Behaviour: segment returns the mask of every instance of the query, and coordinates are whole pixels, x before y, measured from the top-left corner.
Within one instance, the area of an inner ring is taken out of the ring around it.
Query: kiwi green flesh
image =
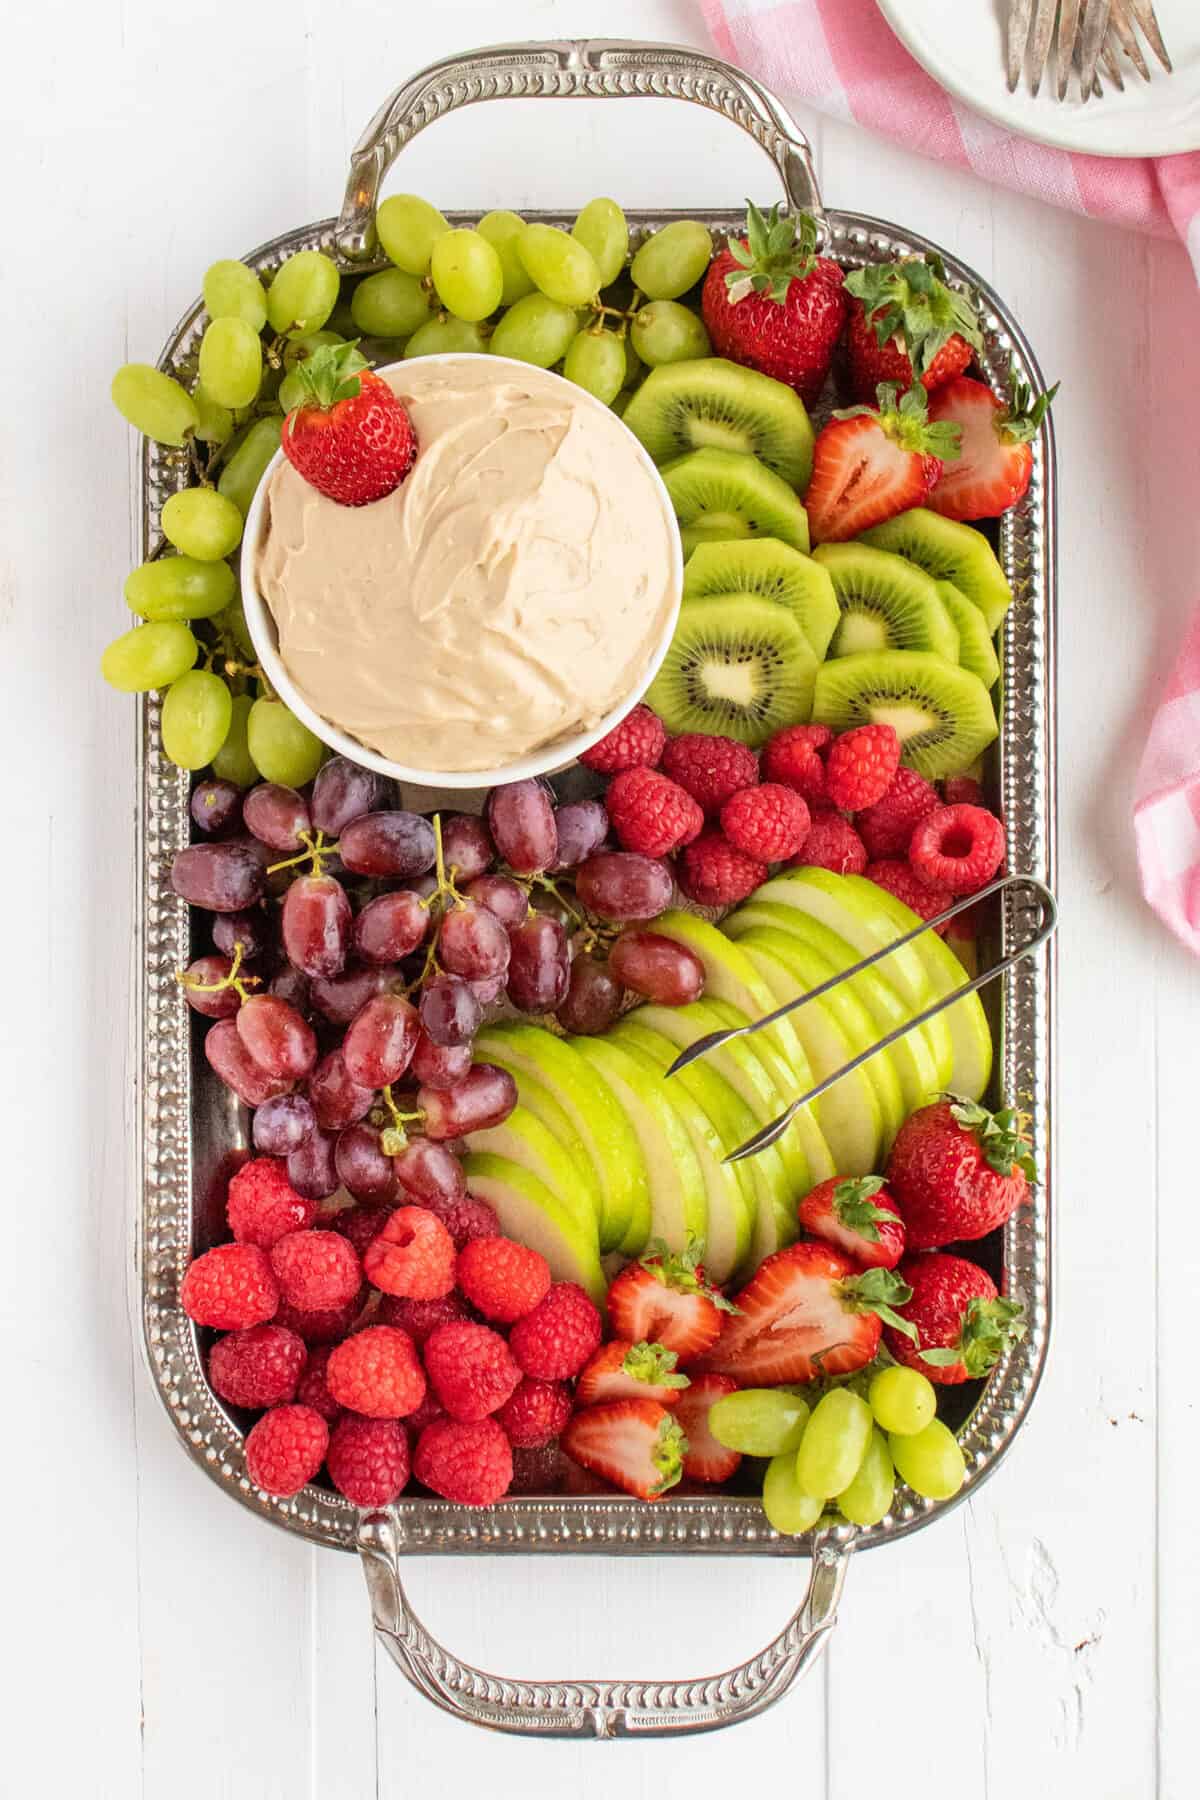
[[[686,452],[707,447],[755,455],[797,491],[807,486],[812,467],[813,430],[802,401],[792,389],[774,379],[720,358],[703,358],[653,368],[626,408],[623,418],[657,464],[663,464]]]
[[[950,581],[983,614],[990,634],[997,631],[1012,601],[1012,590],[988,540],[973,526],[944,518],[926,508],[913,508],[861,534],[863,543],[908,557],[934,579]]]
[[[793,612],[817,660],[823,660],[840,616],[831,577],[819,562],[777,539],[766,537],[741,542],[699,545],[686,564],[683,590],[684,600],[718,594],[759,598],[783,604]]]
[[[694,731],[727,735],[756,748],[785,725],[809,719],[817,661],[791,612],[772,602],[743,597],[715,595],[683,602],[671,647],[645,698],[672,733]]]
[[[891,649],[929,651],[951,662],[958,662],[958,634],[932,579],[901,557],[857,543],[832,543],[819,546],[815,556],[831,577],[840,610],[840,620],[827,653],[832,657]]]
[[[797,496],[785,481],[755,457],[738,452],[706,448],[688,453],[664,465],[661,474],[683,533],[685,553],[704,541],[772,537],[806,552],[809,546],[807,515]]]
[[[981,612],[968,601],[952,583],[940,580],[936,585],[940,598],[959,636],[959,661],[963,668],[974,674],[990,689],[999,677],[999,662],[990,632]]]
[[[851,655],[828,661],[817,671],[812,718],[838,732],[865,723],[891,724],[901,740],[903,761],[931,780],[963,772],[997,734],[996,718],[988,692],[978,677],[927,652],[889,650],[880,653]]]

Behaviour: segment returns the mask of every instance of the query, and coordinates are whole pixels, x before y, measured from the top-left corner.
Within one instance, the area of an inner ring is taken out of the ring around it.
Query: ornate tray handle
[[[781,1633],[759,1655],[718,1675],[681,1682],[616,1681],[522,1682],[495,1676],[457,1659],[431,1636],[409,1605],[400,1577],[400,1538],[391,1514],[374,1513],[364,1516],[357,1537],[377,1634],[406,1677],[426,1698],[461,1721],[513,1734],[594,1739],[681,1735],[717,1730],[761,1713],[785,1695],[799,1675],[815,1659],[834,1623],[851,1547],[816,1540],[806,1596]]]
[[[482,101],[509,98],[679,98],[721,113],[753,137],[776,164],[789,210],[812,212],[823,232],[825,220],[808,141],[780,104],[751,77],[710,56],[685,47],[616,40],[585,40],[499,45],[451,57],[427,67],[395,91],[378,112],[356,147],[335,239],[340,254],[352,263],[371,259],[375,249],[374,213],[384,176],[400,151],[425,127],[447,112]]]

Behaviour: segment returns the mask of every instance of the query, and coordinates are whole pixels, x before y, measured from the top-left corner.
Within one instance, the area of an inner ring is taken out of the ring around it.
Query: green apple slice
[[[677,1114],[662,1095],[658,1084],[647,1078],[647,1070],[641,1059],[604,1037],[579,1037],[568,1042],[587,1068],[592,1085],[605,1091],[621,1109],[635,1138],[648,1177],[647,1188],[650,1207],[645,1240],[660,1239],[676,1254],[684,1254],[691,1242],[704,1247],[707,1237],[707,1203],[704,1177],[689,1135]]]
[[[807,1062],[802,1071],[787,1063],[770,1039],[770,1033],[758,1032],[739,1040],[739,1045],[760,1062],[781,1098],[780,1111],[799,1093],[814,1085]],[[832,1154],[816,1120],[812,1107],[804,1107],[793,1119],[785,1138],[779,1141],[781,1150],[788,1138],[795,1138],[802,1147],[807,1164],[810,1186],[834,1177],[837,1170]],[[740,1029],[751,1022],[746,1015],[728,1002],[706,996],[700,1004],[714,1019],[714,1029]]]
[[[847,941],[861,959],[893,941],[896,934],[889,929],[888,912],[871,897],[884,892],[861,878],[844,876],[823,869],[804,868],[791,871],[762,885],[751,898],[751,903],[791,905],[806,912]],[[890,954],[875,966],[917,1013],[929,1006],[937,991],[919,949],[920,939]]]
[[[590,1237],[598,1259],[599,1253],[597,1217],[588,1193],[581,1184],[569,1154],[547,1126],[522,1102],[505,1121],[493,1128],[472,1133],[465,1140],[468,1151],[494,1154],[526,1169],[548,1187],[563,1207],[575,1217],[581,1231]]]
[[[672,909],[654,921],[654,932],[672,938],[694,952],[705,966],[705,1001],[717,1000],[727,1002],[752,1021],[758,1019],[776,1008],[771,989],[748,957],[717,928],[694,914]],[[799,1038],[788,1018],[755,1035],[757,1042],[770,1042],[801,1080],[807,1072],[807,1061]]]
[[[586,1197],[598,1227],[602,1213],[602,1193],[583,1139],[575,1129],[567,1113],[544,1083],[508,1060],[496,1042],[490,1045],[487,1059],[512,1075],[517,1084],[521,1105],[547,1128],[569,1158],[575,1184]]]
[[[600,1250],[625,1249],[630,1253],[644,1245],[649,1234],[650,1206],[646,1167],[635,1135],[626,1117],[603,1083],[598,1083],[569,1044],[540,1027],[516,1021],[503,1021],[485,1027],[475,1039],[478,1060],[488,1060],[493,1051],[518,1081],[526,1073],[549,1089],[583,1142],[588,1163],[601,1189]]]
[[[607,1284],[598,1259],[594,1238],[582,1230],[576,1217],[536,1175],[503,1157],[478,1151],[467,1155],[462,1163],[469,1193],[493,1207],[505,1235],[544,1255],[555,1280],[579,1283],[598,1306],[603,1307]]]

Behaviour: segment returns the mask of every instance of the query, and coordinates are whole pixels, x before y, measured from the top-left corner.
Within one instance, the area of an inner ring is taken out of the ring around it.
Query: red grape
[[[239,912],[255,903],[263,891],[265,869],[263,861],[256,852],[241,842],[190,845],[177,852],[172,863],[171,884],[174,892],[191,905],[214,912]]]
[[[336,838],[351,821],[370,811],[376,804],[381,795],[382,784],[375,774],[342,756],[336,756],[329,759],[318,772],[312,790],[311,812],[314,826],[328,836]]]
[[[341,1049],[350,1078],[362,1086],[380,1089],[398,1080],[408,1067],[417,1040],[419,1021],[417,1009],[399,995],[384,994],[367,1001],[347,1030]]]
[[[436,860],[436,845],[433,827],[427,819],[408,811],[381,811],[367,813],[355,819],[343,829],[340,838],[340,854],[345,867],[355,873],[377,877],[410,877],[420,875],[432,868]]]
[[[481,875],[491,867],[495,854],[491,837],[482,819],[476,815],[460,814],[443,819],[441,829],[444,865],[451,876],[460,883],[465,883]]]
[[[464,890],[466,896],[495,915],[506,928],[519,924],[527,917],[531,906],[524,890],[517,882],[506,876],[491,874],[474,879]]]
[[[418,1084],[433,1088],[445,1088],[454,1086],[464,1078],[473,1064],[473,1046],[469,1043],[448,1047],[439,1046],[422,1030],[408,1072]]]
[[[190,803],[191,816],[198,829],[208,837],[218,837],[239,827],[241,819],[242,791],[232,782],[210,777],[198,782],[193,790]]]
[[[332,978],[315,978],[311,984],[311,1001],[314,1008],[335,1025],[348,1026],[367,1001],[388,990],[397,973],[394,967],[369,967],[349,970]]]
[[[284,947],[289,960],[311,978],[336,976],[344,966],[353,924],[350,903],[342,886],[330,875],[300,876],[290,884],[284,899],[281,922]]]
[[[236,946],[241,944],[243,960],[248,961],[265,953],[272,946],[273,938],[270,917],[261,908],[252,911],[220,914],[213,921],[212,934],[215,947],[229,956],[233,956]]]
[[[429,900],[438,892],[438,885],[436,873],[427,873],[407,881],[403,884],[404,890],[416,894],[418,898]]]
[[[302,1095],[293,1093],[275,1097],[267,1101],[255,1111],[252,1123],[252,1138],[255,1149],[268,1156],[285,1157],[305,1143],[316,1127],[316,1116],[310,1101]]]
[[[294,1084],[288,1078],[270,1076],[255,1062],[239,1036],[234,1019],[221,1019],[210,1027],[204,1041],[205,1056],[217,1076],[248,1106],[257,1107],[273,1097],[289,1092]]]
[[[317,1042],[311,1027],[293,1007],[276,995],[252,995],[239,1010],[236,1023],[239,1036],[256,1063],[268,1074],[298,1079],[309,1074],[317,1060]]]
[[[567,934],[560,922],[543,914],[536,914],[510,933],[512,951],[507,982],[507,991],[512,1004],[522,1012],[541,1013],[554,1011],[564,999],[569,984],[570,960]]]
[[[380,895],[367,903],[357,915],[354,928],[355,945],[360,955],[370,963],[387,964],[396,962],[413,951],[424,940],[429,924],[429,910],[422,905],[420,897],[408,888]]]
[[[452,973],[472,979],[482,979],[502,973],[507,969],[510,957],[510,939],[503,925],[488,908],[469,902],[451,910],[442,921],[437,944],[438,957],[443,967]]]
[[[269,991],[286,1001],[306,1018],[312,1012],[308,977],[288,962],[283,967],[274,975],[269,985]]]
[[[469,981],[468,984],[479,1001],[481,1006],[485,1008],[493,1003],[505,989],[506,973]]]
[[[201,992],[192,982],[211,986],[225,979],[230,973],[232,965],[230,958],[221,955],[211,954],[196,959],[189,965],[183,985],[184,995],[190,1007],[203,1016],[214,1019],[231,1018],[241,1006],[241,997],[233,987],[226,987],[217,992]]]
[[[380,1133],[368,1123],[354,1123],[342,1130],[336,1140],[334,1156],[336,1172],[340,1183],[358,1199],[384,1200],[395,1192],[396,1178],[391,1159],[383,1153],[380,1142]]]
[[[374,1101],[375,1089],[354,1082],[347,1069],[341,1048],[328,1052],[317,1065],[308,1080],[307,1093],[315,1112],[318,1124],[327,1131],[335,1131],[364,1117]]]
[[[424,1114],[424,1128],[427,1136],[436,1141],[458,1138],[472,1131],[488,1129],[503,1122],[515,1108],[518,1098],[517,1084],[508,1072],[486,1063],[476,1063],[464,1080],[452,1089],[444,1090],[423,1087],[418,1090],[417,1104]]]
[[[243,803],[243,816],[246,827],[257,839],[274,851],[289,854],[303,848],[300,832],[310,832],[312,823],[307,802],[296,789],[272,782],[262,782],[250,790]]]
[[[602,852],[587,859],[576,871],[575,882],[578,897],[588,909],[600,917],[616,921],[653,919],[670,905],[674,889],[671,871],[665,862],[635,853],[619,852]]]
[[[606,964],[585,954],[577,957],[572,964],[567,992],[557,1012],[558,1021],[567,1031],[583,1035],[601,1034],[613,1023],[619,1012],[622,998],[620,985],[615,981]]]
[[[335,1138],[320,1129],[313,1131],[299,1147],[290,1153],[287,1159],[287,1177],[292,1186],[302,1197],[313,1200],[323,1199],[335,1191],[339,1184],[335,1161]]]
[[[546,788],[534,778],[492,789],[488,799],[487,820],[495,844],[504,861],[516,872],[528,874],[545,870],[553,865],[557,854],[557,833],[553,806]]]
[[[617,939],[610,952],[610,963],[614,976],[624,986],[650,1000],[669,1006],[680,1006],[698,999],[704,990],[705,972],[703,963],[691,950],[664,935],[645,930],[626,930]]]
[[[482,1006],[469,984],[458,975],[438,975],[425,983],[419,1006],[420,1020],[426,1034],[436,1046],[447,1048],[469,1045],[479,1028],[482,1018]]]
[[[559,870],[573,868],[600,848],[608,834],[609,824],[607,812],[599,801],[589,800],[569,803],[557,808],[555,815],[557,834],[557,856],[553,867]]]
[[[465,1175],[458,1159],[441,1144],[426,1138],[418,1138],[411,1141],[393,1160],[396,1176],[406,1195],[414,1201],[432,1200],[453,1203],[466,1195]]]

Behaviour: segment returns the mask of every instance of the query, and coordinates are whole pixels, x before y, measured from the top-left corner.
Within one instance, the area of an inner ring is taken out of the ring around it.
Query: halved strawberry
[[[904,1224],[880,1176],[853,1178],[834,1177],[819,1184],[799,1203],[798,1218],[801,1228],[847,1252],[860,1267],[895,1268],[903,1253],[905,1242]]]
[[[836,413],[816,438],[812,476],[804,500],[814,542],[844,541],[911,508],[922,505],[942,472],[943,464],[958,456],[957,429],[949,423],[929,423],[925,391],[920,385],[908,388],[897,404],[895,386],[881,384],[878,390],[879,408],[857,407]]]
[[[689,1384],[687,1376],[676,1372],[677,1354],[658,1343],[641,1342],[635,1343],[620,1339],[601,1346],[582,1370],[576,1388],[576,1402],[580,1407],[625,1397],[653,1399],[669,1407]]]
[[[821,1242],[800,1242],[768,1256],[736,1299],[740,1316],[727,1320],[719,1341],[705,1358],[705,1369],[731,1375],[743,1386],[764,1386],[811,1381],[820,1377],[849,1373],[867,1364],[877,1352],[883,1320],[912,1336],[913,1329],[894,1309],[911,1298],[911,1289],[890,1270],[876,1267],[860,1273],[849,1257]]]
[[[960,428],[961,455],[957,461],[942,470],[925,504],[949,519],[971,521],[999,516],[1018,502],[1028,490],[1032,469],[1032,441],[1041,427],[1059,384],[1034,399],[1029,389],[1012,371],[1010,400],[1006,402],[983,383],[963,377],[948,382],[930,399],[929,418]]]
[[[647,1399],[623,1399],[582,1410],[574,1415],[559,1440],[564,1453],[585,1469],[638,1498],[652,1502],[680,1481],[687,1442],[679,1422],[658,1403]]]
[[[845,279],[846,292],[852,296],[846,338],[847,361],[855,399],[869,403],[880,382],[895,382],[903,391],[918,378],[929,393],[968,367],[973,353],[984,348],[979,323],[972,301],[946,284],[944,264],[935,253],[912,257],[884,264],[875,264],[850,272]]]
[[[708,1428],[708,1414],[712,1405],[737,1389],[737,1383],[731,1377],[715,1373],[695,1375],[688,1388],[680,1392],[668,1404],[686,1434],[687,1448],[683,1462],[683,1472],[686,1479],[708,1483],[718,1483],[730,1478],[742,1461],[741,1454],[719,1443]]]
[[[701,1356],[716,1341],[721,1332],[722,1314],[735,1310],[725,1298],[708,1283],[704,1270],[691,1250],[677,1257],[657,1245],[653,1253],[626,1267],[612,1283],[606,1300],[613,1331],[628,1343],[652,1342],[674,1352],[682,1364]]]

